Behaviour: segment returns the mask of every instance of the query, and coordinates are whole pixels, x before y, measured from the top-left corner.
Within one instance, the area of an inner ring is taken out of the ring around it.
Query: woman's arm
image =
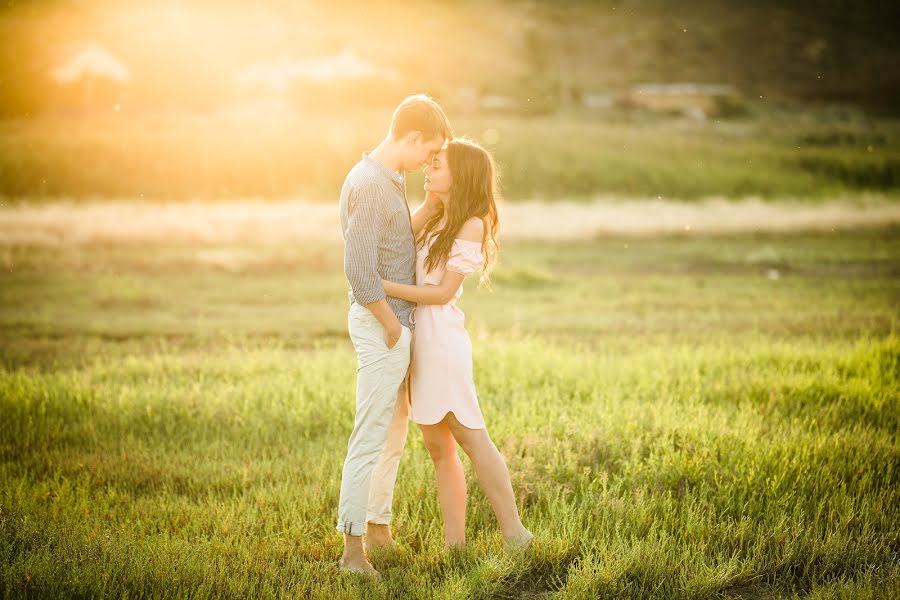
[[[390,281],[382,280],[383,286],[387,295],[403,299],[423,305],[443,305],[451,301],[455,296],[466,275],[452,270],[446,270],[439,285],[425,285],[421,286],[395,283]],[[457,236],[461,239],[473,242],[481,242],[484,232],[484,222],[479,218],[473,217],[464,224]]]
[[[386,295],[425,305],[441,305],[449,303],[453,298],[465,278],[463,274],[452,271],[446,271],[439,285],[425,285],[421,286],[396,283],[382,280]]]

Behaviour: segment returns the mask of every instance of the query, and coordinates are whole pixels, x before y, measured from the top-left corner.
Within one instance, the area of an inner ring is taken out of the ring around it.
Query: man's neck
[[[384,139],[368,156],[393,171],[401,171],[402,164],[400,159],[398,149],[389,139]]]

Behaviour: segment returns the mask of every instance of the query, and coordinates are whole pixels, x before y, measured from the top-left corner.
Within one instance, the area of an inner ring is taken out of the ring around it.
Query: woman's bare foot
[[[532,533],[523,527],[522,531],[513,536],[504,539],[504,547],[506,552],[509,553],[523,552],[529,549],[533,541],[534,537]]]
[[[368,523],[365,539],[365,545],[367,550],[373,550],[379,552],[389,552],[398,550],[398,545],[393,538],[389,525]]]

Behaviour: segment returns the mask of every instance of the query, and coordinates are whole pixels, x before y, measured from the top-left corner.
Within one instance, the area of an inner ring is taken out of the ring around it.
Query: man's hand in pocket
[[[385,342],[388,348],[391,349],[397,344],[402,335],[402,326],[398,319],[393,325],[385,329]]]

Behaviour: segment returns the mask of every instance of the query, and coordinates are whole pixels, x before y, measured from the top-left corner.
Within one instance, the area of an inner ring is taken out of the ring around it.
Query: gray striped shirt
[[[340,218],[345,243],[344,271],[350,285],[349,302],[365,305],[386,298],[389,305],[402,324],[410,328],[409,315],[415,304],[404,300],[386,296],[381,279],[406,284],[415,284],[415,271],[416,251],[405,187],[405,177],[389,169],[366,154],[349,172],[342,187],[340,198]]]

